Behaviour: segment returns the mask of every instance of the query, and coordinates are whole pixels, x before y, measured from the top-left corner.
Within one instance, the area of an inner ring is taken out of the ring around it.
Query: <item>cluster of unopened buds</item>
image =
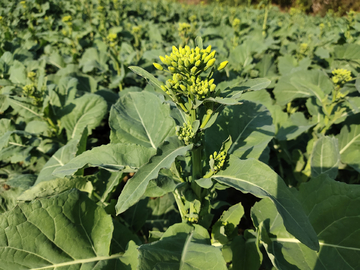
[[[180,140],[185,141],[183,142],[187,145],[190,144],[195,135],[195,134],[192,127],[189,123],[184,123],[183,126],[177,126],[176,129],[176,134]]]
[[[211,96],[215,91],[216,85],[212,83],[214,80],[209,78],[203,79],[199,75],[214,66],[216,60],[215,58],[216,50],[211,51],[211,46],[209,46],[205,49],[200,49],[199,47],[193,48],[186,46],[183,49],[180,45],[179,49],[173,46],[170,56],[166,55],[165,57],[160,56],[161,62],[166,65],[168,69],[173,75],[172,79],[170,79],[161,87],[163,91],[171,95],[180,96],[178,95],[183,95],[192,99],[197,98],[195,99],[202,100]],[[155,68],[159,70],[164,70],[164,67],[160,64],[154,63]],[[221,63],[218,70],[224,69],[228,62],[226,61]]]
[[[212,170],[215,172],[219,171],[224,165],[227,154],[227,152],[226,151],[222,151],[219,153],[217,153],[216,151],[212,154],[214,155],[210,155],[210,162],[213,162],[213,166]]]
[[[332,78],[333,83],[337,85],[342,85],[346,83],[347,82],[352,80],[351,73],[351,71],[344,69],[336,69],[332,71],[333,76],[334,75]]]
[[[110,47],[114,47],[116,45],[117,35],[118,34],[113,33],[109,33],[107,37],[108,38],[106,38],[110,45]]]

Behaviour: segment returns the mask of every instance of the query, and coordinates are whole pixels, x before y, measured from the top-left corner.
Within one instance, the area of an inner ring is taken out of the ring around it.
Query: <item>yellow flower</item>
[[[333,76],[334,75],[332,78],[333,83],[338,85],[342,85],[346,83],[347,82],[352,80],[351,73],[351,71],[344,69],[336,69],[332,71]]]
[[[305,54],[307,52],[308,48],[309,47],[307,43],[301,43],[300,46],[300,52],[299,50],[300,54]]]
[[[191,25],[187,23],[179,23],[178,31],[181,32],[189,30],[191,27]]]
[[[62,22],[66,23],[67,22],[71,22],[72,20],[72,16],[70,15],[66,15],[68,16],[64,16],[62,19]]]
[[[108,41],[113,42],[117,39],[117,34],[113,33],[109,33],[107,37]]]

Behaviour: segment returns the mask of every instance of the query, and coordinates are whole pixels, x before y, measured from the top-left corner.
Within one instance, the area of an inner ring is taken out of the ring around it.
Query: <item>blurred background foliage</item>
[[[249,6],[251,5],[261,9],[265,5],[272,4],[278,6],[281,10],[285,11],[294,12],[294,9],[311,14],[318,14],[324,16],[327,12],[336,14],[340,16],[345,15],[351,10],[356,11],[360,11],[360,0],[179,0],[179,2],[191,3],[196,4],[207,4],[211,3],[216,2],[220,4],[234,6],[239,6],[243,5]]]

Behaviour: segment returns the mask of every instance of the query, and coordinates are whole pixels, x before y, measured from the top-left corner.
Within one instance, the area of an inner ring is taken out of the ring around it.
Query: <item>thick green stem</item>
[[[201,188],[195,181],[196,179],[200,179],[202,176],[202,154],[201,156],[202,149],[203,148],[199,147],[192,150],[192,179],[191,186],[193,190],[200,200],[201,200]]]

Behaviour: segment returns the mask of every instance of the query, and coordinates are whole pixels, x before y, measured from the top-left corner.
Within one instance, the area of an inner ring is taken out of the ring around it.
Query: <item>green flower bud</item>
[[[161,89],[165,92],[167,91],[167,88],[163,85],[161,85]]]
[[[172,61],[171,64],[173,67],[177,67],[178,66],[176,62]]]
[[[173,73],[177,72],[175,71],[177,70],[173,67],[168,67],[168,70]]]
[[[201,62],[200,60],[197,60],[195,64],[196,67],[200,66]]]
[[[163,70],[163,66],[161,66],[161,65],[157,63],[153,63],[154,67],[159,70],[162,71]]]
[[[162,63],[167,64],[167,62],[165,58],[161,56],[159,56],[160,59]]]

